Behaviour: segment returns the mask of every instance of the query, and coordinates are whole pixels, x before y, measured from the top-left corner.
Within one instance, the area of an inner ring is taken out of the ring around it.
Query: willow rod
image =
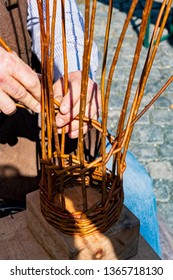
[[[111,85],[113,76],[118,59],[125,36],[126,32],[133,14],[135,9],[138,2],[138,0],[133,0],[133,1],[130,8],[121,33],[118,43],[113,59],[110,69],[107,82],[105,99],[102,117],[102,127],[103,133],[102,131],[101,146],[101,152],[103,156],[103,161],[105,160],[106,148],[106,136],[107,126],[108,108],[109,100]],[[106,167],[103,166],[103,179],[102,186],[103,184],[103,189],[105,189],[106,179]]]
[[[113,4],[113,0],[110,0],[109,3],[108,15],[106,29],[105,35],[104,46],[103,58],[102,67],[101,84],[101,95],[102,109],[104,109],[105,90],[105,85],[106,69],[106,65],[108,49],[109,36],[110,32],[111,22],[112,16]]]
[[[62,29],[62,42],[63,52],[64,70],[64,95],[66,95],[68,91],[68,68],[67,51],[66,33],[65,15],[65,1],[63,0],[61,0],[61,15],[62,25],[61,23]],[[65,127],[62,128],[61,141],[61,154],[63,154],[65,150]]]
[[[121,141],[124,128],[125,117],[127,113],[127,110],[131,93],[131,90],[135,75],[135,74],[139,60],[140,55],[143,44],[143,40],[145,35],[147,25],[149,16],[151,11],[152,3],[153,5],[153,0],[146,0],[146,2],[142,17],[142,21],[140,30],[136,47],[133,61],[131,69],[128,83],[126,92],[125,97],[122,108],[118,127],[117,131],[118,139],[118,147],[121,146]],[[117,176],[122,176],[121,156],[121,152],[119,152],[116,159],[117,161]]]
[[[86,103],[86,99],[88,83],[88,79],[90,60],[92,47],[94,31],[94,25],[97,1],[93,0],[92,10],[91,15],[91,22],[90,19],[90,1],[85,0],[85,25],[84,40],[84,44],[83,65],[82,77],[81,88],[80,103],[79,122],[79,127],[78,148],[78,153],[80,161],[81,167],[82,169],[84,165],[84,145],[83,126],[83,119],[85,115]],[[82,185],[83,205],[85,211],[87,208],[87,200],[85,182],[85,177],[83,174],[81,178],[82,180]]]
[[[146,81],[143,87],[143,90],[141,90],[142,82],[143,79],[146,74],[148,62],[150,61],[150,57],[152,53],[152,50],[154,45],[155,37],[157,33],[162,15],[165,7],[164,4],[166,4],[166,0],[165,0],[160,11],[156,24],[154,29],[152,38],[151,42],[146,59],[144,66],[138,86],[135,96],[133,100],[132,105],[128,119],[123,140],[122,146],[124,147],[124,145],[128,136],[128,135],[130,128],[132,128],[131,124],[132,120],[137,114],[139,106],[141,102],[142,97],[144,92],[144,87],[146,83]]]
[[[156,41],[153,48],[152,54],[150,55],[150,59],[147,60],[143,71],[142,76],[139,82],[139,85],[137,91],[137,96],[139,91],[139,96],[137,101],[137,105],[132,114],[133,114],[133,118],[135,118],[137,114],[142,98],[147,80],[156,54],[160,40],[162,36],[163,32],[165,26],[169,15],[172,2],[172,0],[169,0],[167,6],[166,5],[166,9],[165,13],[163,8],[162,10],[161,8],[160,13],[158,19],[158,21],[156,25],[156,29],[157,29],[159,25],[159,21],[163,13],[164,11],[164,16],[158,34]],[[129,135],[125,145],[124,153],[122,158],[122,162],[124,162],[131,135],[133,130],[133,127],[131,126]],[[165,0],[162,4],[162,7],[165,7],[166,3],[166,1]]]
[[[52,84],[53,86],[54,70],[54,57],[55,39],[55,30],[56,16],[57,4],[57,0],[54,0],[53,5],[52,19],[51,30],[51,44],[50,49],[50,67]],[[51,100],[52,108],[51,107],[52,112],[52,116],[53,122],[52,120],[54,138],[55,144],[55,148],[57,153],[58,161],[60,168],[62,167],[62,163],[60,149],[60,145],[58,135],[56,122],[55,115],[56,111],[54,107],[54,103],[55,104],[59,106],[61,105],[54,100],[56,99],[53,99],[53,88],[51,88],[52,90]]]
[[[43,119],[42,120],[42,125],[45,120],[45,109],[46,111],[46,117],[47,115],[46,121],[46,125],[47,126],[43,125],[42,130],[42,135],[46,133],[46,129],[47,131],[48,145],[48,159],[51,160],[52,155],[51,138],[52,140],[50,122],[49,108],[48,99],[49,101],[48,93],[47,74],[47,64],[48,44],[47,39],[46,28],[44,23],[43,6],[43,1],[37,0],[37,4],[38,8],[40,23],[40,29],[41,37],[40,35],[41,45],[41,59],[42,83],[41,81],[42,87],[42,103],[43,105],[44,103],[45,107],[44,109],[42,104],[42,114]],[[45,142],[45,135],[44,135],[42,140],[42,144],[43,146],[45,145],[44,140]]]
[[[44,89],[45,87],[44,82],[42,79],[41,88],[41,133],[42,151],[42,158],[43,160],[47,160],[46,148],[45,143],[45,107]],[[40,34],[41,32],[42,36],[40,36],[41,54],[41,66],[42,76],[44,76],[44,49],[45,31],[43,23],[42,26],[40,23]],[[42,1],[37,1],[38,11],[39,13],[39,17],[41,18],[43,17],[42,13],[43,13]],[[44,170],[42,170],[42,175],[44,172]]]
[[[90,1],[85,0],[85,20],[84,39],[84,44],[83,63],[82,77],[81,86],[80,104],[79,117],[79,129],[78,148],[78,154],[80,159],[81,165],[82,168],[84,160],[83,149],[83,113],[85,110],[85,103],[86,89],[87,91],[86,85],[87,67],[87,58],[89,39],[89,24],[90,6]]]
[[[105,86],[106,70],[106,66],[108,47],[109,37],[111,24],[112,14],[113,5],[113,1],[111,0],[109,2],[109,4],[108,15],[106,28],[104,45],[104,49],[102,66],[101,85],[101,94],[102,112],[102,122],[104,122],[105,112]],[[102,183],[102,205],[106,204],[105,203],[106,182],[106,167],[104,164],[102,167],[103,178]],[[105,147],[106,143],[105,134],[104,128],[102,128],[101,145],[101,149],[103,157],[104,157],[105,153]],[[102,126],[104,127],[104,123]]]

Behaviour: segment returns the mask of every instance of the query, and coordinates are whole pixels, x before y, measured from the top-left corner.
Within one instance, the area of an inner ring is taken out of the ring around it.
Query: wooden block
[[[45,250],[42,246],[36,239],[28,228],[26,221],[26,210],[15,214],[11,217],[5,217],[0,219],[0,260],[48,260],[52,259],[50,255]],[[130,258],[132,260],[157,260],[161,259],[158,256],[144,239],[139,234],[139,239],[138,250],[136,255]],[[164,248],[165,251],[168,248]]]
[[[27,225],[30,230],[37,240],[43,247],[53,259],[59,259],[63,260],[68,259],[87,260],[100,259],[108,260],[109,259],[127,259],[133,256],[137,253],[139,237],[139,220],[124,206],[118,222],[116,223],[109,229],[104,233],[97,232],[91,235],[85,236],[73,235],[69,235],[62,233],[59,229],[55,228],[48,223],[43,216],[41,212],[40,207],[39,191],[35,191],[27,195],[27,208],[26,212],[27,218]]]

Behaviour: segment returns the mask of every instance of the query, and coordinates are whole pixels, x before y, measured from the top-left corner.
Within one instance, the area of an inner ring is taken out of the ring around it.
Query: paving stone
[[[171,163],[167,161],[152,161],[154,162],[149,162],[148,165],[149,172],[150,174],[153,179],[167,179],[173,181],[173,167]]]
[[[162,203],[169,202],[171,197],[171,187],[169,185],[169,180],[161,179],[154,181],[154,191],[157,198],[157,202]]]
[[[172,103],[171,104],[171,100],[164,96],[160,96],[156,102],[155,103],[155,108],[158,109],[158,108],[162,109],[163,108],[168,109]]]
[[[137,123],[134,129],[134,141],[139,143],[146,143],[146,146],[148,142],[149,144],[153,143],[153,146],[159,143],[159,144],[164,142],[163,134],[162,129],[160,126],[156,125],[147,125],[145,124],[141,125]]]
[[[158,153],[157,148],[152,145],[145,145],[145,143],[141,145],[134,144],[136,143],[134,142],[132,140],[129,148],[131,152],[135,155],[135,157],[139,159],[140,161],[145,163],[150,161],[156,158],[158,158]]]
[[[159,146],[159,154],[162,159],[165,159],[163,158],[169,159],[167,160],[173,159],[173,145],[171,144],[167,144],[165,143]]]
[[[169,109],[166,110],[166,109],[159,110],[157,109],[153,112],[152,119],[153,123],[156,124],[173,125],[173,110]]]
[[[165,142],[166,143],[170,143],[168,144],[173,145],[173,130],[172,126],[168,125],[167,124],[164,128]]]
[[[166,203],[158,203],[158,210],[164,218],[164,221],[168,224],[170,228],[172,233],[173,233],[173,203],[170,201]]]

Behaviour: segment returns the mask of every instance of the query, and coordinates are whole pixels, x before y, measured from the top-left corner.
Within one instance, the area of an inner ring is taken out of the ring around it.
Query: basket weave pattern
[[[60,176],[57,170],[53,170],[53,165],[49,170],[50,166],[45,167],[47,170],[47,183],[44,187],[40,182],[40,188],[41,208],[42,212],[47,220],[54,226],[58,228],[63,232],[67,234],[82,234],[84,235],[91,234],[96,231],[105,232],[112,224],[118,220],[123,204],[123,188],[121,183],[118,187],[116,184],[116,178],[113,180],[107,171],[106,186],[106,202],[103,208],[101,199],[91,207],[86,209],[85,211],[78,211],[70,213],[62,204],[63,200],[61,196],[60,183]],[[95,188],[99,194],[101,192],[102,174],[97,168],[91,168],[94,170],[91,170],[85,174],[86,181],[86,190],[89,188]],[[66,190],[66,188],[73,188],[73,186],[76,186],[82,190],[82,186],[79,168],[73,168],[73,176],[64,170],[66,174],[64,177],[65,183],[65,188],[64,193]],[[53,198],[56,193],[60,193],[61,200],[58,206],[56,206]],[[50,198],[48,192],[48,187],[51,183],[53,187],[51,196]],[[117,187],[112,188],[113,185]]]

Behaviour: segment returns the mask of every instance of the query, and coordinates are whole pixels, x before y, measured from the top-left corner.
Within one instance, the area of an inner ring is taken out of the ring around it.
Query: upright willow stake
[[[106,93],[104,97],[104,106],[102,109],[102,129],[101,148],[101,153],[103,158],[103,162],[105,162],[106,158],[106,145],[107,125],[108,111],[109,99],[110,93],[113,76],[118,59],[126,32],[133,14],[135,9],[138,2],[138,0],[133,0],[126,19],[120,36],[118,43],[112,62],[109,73],[108,78],[106,89]],[[107,165],[103,166],[103,179],[102,183],[103,197],[103,205],[105,201],[105,196],[106,176],[106,166]],[[114,171],[111,173],[113,173],[112,176],[114,173]]]
[[[83,117],[85,113],[86,95],[86,86],[87,66],[87,62],[86,58],[88,50],[89,40],[89,23],[90,5],[90,1],[85,0],[85,22],[84,41],[84,45],[83,64],[82,78],[81,85],[80,106],[79,117],[79,129],[78,148],[78,152],[80,163],[81,170],[84,166],[84,148],[83,129]],[[85,183],[85,174],[82,174],[81,177],[82,188],[83,206],[83,210],[86,211],[87,209],[87,197]]]
[[[42,135],[46,133],[47,130],[47,138],[48,152],[47,157],[48,155],[48,160],[50,161],[52,157],[52,141],[51,124],[51,120],[49,108],[48,80],[47,75],[49,70],[48,63],[49,42],[50,32],[46,29],[49,29],[48,25],[49,25],[47,21],[45,25],[44,19],[43,8],[43,1],[39,0],[37,0],[39,14],[41,38],[41,54],[42,62],[41,60],[42,80],[42,118],[43,116],[42,123],[43,127],[42,128]],[[43,136],[42,142],[43,146],[45,146],[45,142],[44,144],[43,141],[45,141],[45,136]],[[45,109],[46,111],[46,126],[44,125],[45,119]],[[48,13],[48,9],[49,9],[46,4],[46,13]],[[46,107],[44,109],[43,105],[44,106]],[[48,31],[48,35],[47,32],[47,30]]]
[[[41,133],[42,151],[42,160],[47,160],[46,148],[45,143],[46,142],[45,137],[45,129],[46,131],[45,124],[45,99],[44,94],[45,84],[44,79],[43,77],[45,76],[44,71],[44,49],[45,31],[43,19],[43,8],[42,1],[37,0],[38,12],[39,12],[40,28],[41,37],[40,35],[41,54],[41,70],[42,74],[41,91]],[[44,169],[42,169],[42,178],[45,177],[44,174]]]
[[[124,129],[124,124],[130,97],[131,90],[134,78],[138,63],[141,51],[143,45],[143,41],[145,34],[147,24],[153,2],[153,0],[146,0],[145,8],[144,9],[143,13],[141,26],[139,34],[137,43],[134,57],[131,69],[128,83],[125,97],[121,112],[119,123],[117,131],[118,139],[118,144],[117,148],[121,146],[122,136]],[[119,152],[116,159],[117,163],[117,176],[121,178],[122,177],[122,173],[123,167],[121,164],[121,152]]]
[[[50,67],[52,84],[53,84],[54,74],[54,57],[55,39],[55,32],[56,16],[57,4],[57,0],[54,0],[53,5],[52,19],[51,32],[51,37],[50,54]],[[58,135],[56,122],[55,117],[55,109],[53,105],[55,102],[53,95],[53,88],[51,92],[52,93],[51,98],[52,98],[51,103],[52,101],[52,119],[53,131],[54,135],[55,147],[57,154],[59,166],[60,168],[62,167],[62,163],[61,156],[59,140]]]
[[[163,32],[165,26],[170,12],[172,1],[173,0],[168,0],[168,4],[166,3],[167,1],[165,0],[162,4],[156,24],[154,29],[152,38],[151,43],[143,70],[138,86],[134,100],[132,104],[131,110],[127,124],[127,127],[123,142],[125,143],[124,148],[125,146],[122,159],[122,164],[125,160],[125,158],[128,147],[133,129],[132,125],[131,127],[131,122],[135,119],[144,93],[145,86],[147,82],[152,65],[157,51],[160,40],[162,36]],[[162,18],[162,21],[161,26],[160,23],[160,22]],[[160,25],[160,29],[159,30],[159,25]],[[166,11],[165,9],[166,6]],[[157,33],[158,30],[158,35]]]
[[[68,91],[68,62],[67,58],[66,35],[65,15],[65,1],[63,0],[61,0],[61,5],[62,23],[62,42],[63,50],[64,68],[64,89],[63,87],[64,93],[62,94],[66,95]],[[62,130],[61,139],[61,154],[64,154],[65,146],[65,129],[63,126]]]
[[[84,143],[83,128],[85,113],[86,105],[86,101],[88,82],[89,70],[91,53],[93,40],[94,30],[94,25],[96,10],[97,1],[93,0],[92,10],[91,17],[91,22],[90,19],[90,2],[86,0],[85,3],[85,26],[84,41],[84,45],[83,66],[82,76],[81,89],[80,102],[79,123],[79,132],[78,149],[78,153],[80,161],[81,168],[85,167],[84,166]],[[87,208],[87,199],[85,183],[85,177],[83,174],[81,178],[82,180],[82,191],[84,203],[83,202],[85,211]]]
[[[110,0],[109,3],[108,15],[106,28],[104,44],[103,60],[102,65],[101,83],[101,96],[102,108],[104,109],[105,90],[105,86],[106,70],[106,65],[108,49],[109,36],[110,32],[111,22],[112,16],[113,4],[113,0]]]
[[[104,49],[102,66],[101,85],[101,94],[102,114],[102,128],[101,147],[101,152],[103,161],[105,160],[106,148],[105,150],[106,141],[106,137],[107,127],[105,132],[105,121],[106,117],[105,106],[105,88],[106,68],[106,64],[107,58],[108,46],[110,30],[112,16],[113,2],[114,1],[110,0],[109,3],[108,15],[106,28],[104,44]],[[102,186],[102,205],[106,204],[105,203],[106,185],[106,165],[103,165],[102,168],[103,177]]]
[[[81,87],[80,102],[79,121],[79,130],[78,149],[78,153],[80,160],[81,167],[83,167],[84,163],[84,157],[83,150],[84,152],[83,145],[83,116],[85,111],[86,95],[86,84],[87,66],[87,59],[86,59],[88,51],[89,37],[89,23],[90,5],[90,1],[85,0],[85,20],[84,39],[84,45],[83,64],[82,76]]]

